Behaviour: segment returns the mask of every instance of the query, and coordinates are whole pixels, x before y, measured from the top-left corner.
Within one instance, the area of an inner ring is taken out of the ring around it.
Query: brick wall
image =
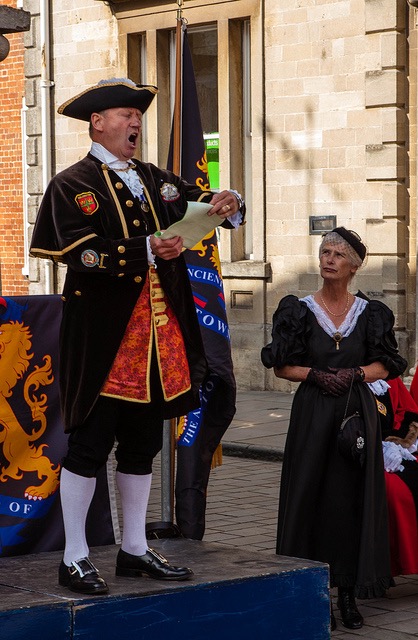
[[[10,45],[10,51],[8,56],[0,65],[0,107],[1,111],[0,124],[1,155],[0,168],[0,291],[2,295],[27,295],[30,283],[22,273],[24,262],[23,196],[23,187],[21,115],[22,99],[24,88],[24,56],[23,33],[6,35]],[[0,0],[0,5],[17,8],[17,0]]]

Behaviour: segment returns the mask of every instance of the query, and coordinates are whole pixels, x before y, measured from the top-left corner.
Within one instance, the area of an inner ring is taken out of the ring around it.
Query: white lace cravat
[[[139,198],[139,200],[144,201],[145,199],[144,192],[144,188],[142,184],[138,174],[133,163],[131,163],[130,166],[123,170],[113,167],[109,164],[109,168],[113,169],[117,174],[125,183],[128,187],[134,196]]]
[[[124,161],[119,159],[102,145],[96,142],[92,142],[90,153],[102,162],[106,164],[109,168],[116,172],[117,174],[127,186],[135,197],[139,197],[140,201],[145,201],[144,188],[137,172],[135,169],[135,163],[131,160]]]

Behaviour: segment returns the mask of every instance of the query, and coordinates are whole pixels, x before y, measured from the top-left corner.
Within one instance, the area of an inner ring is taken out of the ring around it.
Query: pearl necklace
[[[321,301],[324,307],[329,314],[335,317],[339,317],[344,315],[347,312],[349,304],[349,292],[347,292],[347,298],[346,305],[344,309],[341,313],[335,313],[330,310],[326,304],[323,298],[321,293],[319,294],[320,298]]]

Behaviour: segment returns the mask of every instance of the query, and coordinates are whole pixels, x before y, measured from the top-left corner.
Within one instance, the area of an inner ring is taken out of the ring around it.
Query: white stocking
[[[133,555],[142,555],[146,553],[148,547],[145,528],[146,522],[146,515],[152,479],[152,474],[142,475],[125,474],[120,472],[116,472],[116,480],[121,499],[123,517],[122,550]]]
[[[65,540],[64,563],[69,567],[72,561],[76,561],[89,555],[89,550],[86,538],[86,524],[87,514],[94,494],[96,483],[96,477],[89,478],[77,475],[64,468],[61,471],[60,488],[61,502],[63,517],[65,536]]]

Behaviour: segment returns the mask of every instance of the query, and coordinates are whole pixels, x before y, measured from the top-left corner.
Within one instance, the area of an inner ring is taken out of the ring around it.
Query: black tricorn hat
[[[62,104],[58,109],[58,113],[70,117],[89,122],[92,113],[101,111],[111,108],[125,107],[138,109],[143,113],[147,110],[156,94],[158,92],[158,88],[152,85],[144,85],[136,84],[128,78],[113,78],[112,79],[99,81],[98,84],[86,90]]]

